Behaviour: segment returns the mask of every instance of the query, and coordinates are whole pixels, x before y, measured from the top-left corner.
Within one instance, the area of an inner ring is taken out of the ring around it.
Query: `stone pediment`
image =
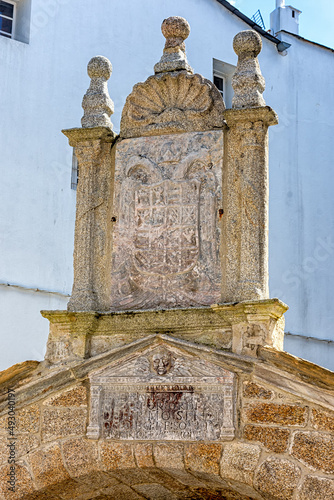
[[[164,342],[159,343],[155,343],[143,352],[141,351],[133,354],[127,359],[120,359],[115,363],[91,374],[90,377],[91,381],[103,381],[107,383],[109,379],[118,380],[122,383],[126,383],[129,378],[139,381],[147,381],[157,383],[164,383],[167,381],[183,381],[189,377],[198,380],[199,382],[212,381],[217,378],[223,379],[229,382],[233,382],[233,373],[205,360],[191,356],[172,346]]]
[[[216,87],[208,80],[197,74],[192,75],[183,70],[179,72],[163,73],[151,76],[143,83],[136,84],[127,99],[122,114],[120,135],[124,138],[196,131],[202,131],[222,128],[224,124],[223,115],[225,107],[222,97]]]
[[[165,439],[188,440],[211,440],[232,439],[234,435],[234,373],[223,368],[205,359],[191,355],[176,347],[159,339],[143,350],[136,351],[90,374],[91,394],[91,411],[87,437],[96,438],[102,436],[106,439],[131,439],[152,440]]]

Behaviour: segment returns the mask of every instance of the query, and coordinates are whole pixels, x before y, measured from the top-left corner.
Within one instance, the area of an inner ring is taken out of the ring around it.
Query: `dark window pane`
[[[218,88],[222,93],[224,89],[223,87],[223,83],[224,83],[222,78],[215,76],[214,77],[214,83],[217,88]]]
[[[8,33],[12,33],[12,20],[11,20],[4,18],[0,17],[0,30]]]
[[[3,37],[11,38],[11,35],[3,33],[0,32],[0,36],[5,36]]]
[[[14,7],[13,5],[3,1],[0,1],[0,14],[4,15],[8,17],[13,18],[13,13]]]

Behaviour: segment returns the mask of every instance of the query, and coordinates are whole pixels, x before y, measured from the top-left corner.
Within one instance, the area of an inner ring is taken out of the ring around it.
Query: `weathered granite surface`
[[[81,120],[82,126],[86,128],[91,127],[98,127],[100,126],[112,129],[112,124],[109,117],[114,111],[114,106],[113,102],[110,98],[108,92],[107,81],[110,77],[112,72],[112,66],[109,60],[103,56],[96,56],[91,59],[88,64],[87,69],[88,74],[91,79],[90,86],[85,95],[82,102],[82,106],[84,110],[84,115]]]
[[[265,88],[265,81],[262,75],[257,57],[262,48],[262,41],[260,36],[255,30],[246,30],[238,33],[234,38],[233,43],[234,52],[238,55],[238,62],[236,71],[233,76],[232,81],[232,85],[234,92],[234,96],[232,100],[232,108],[250,108],[254,107],[265,106],[265,102],[262,94]]]
[[[6,489],[9,471],[7,439],[8,426],[7,403],[1,384],[0,419],[0,499],[32,499],[145,498],[226,498],[230,500],[314,500],[332,498],[334,489],[332,464],[333,444],[330,429],[334,414],[334,402],[321,403],[331,392],[333,401],[334,373],[277,350],[271,360],[231,353],[163,335],[154,335],[95,357],[52,368],[41,362],[28,376],[23,370],[20,377],[13,371],[11,390],[15,391],[16,413],[16,468],[17,489],[14,494]],[[262,347],[261,352],[273,353],[273,349]],[[320,422],[324,429],[313,430]],[[309,373],[309,380],[305,380],[304,373]]]
[[[211,130],[224,127],[223,114],[225,107],[221,94],[211,82],[198,74],[194,74],[186,59],[184,41],[190,33],[190,27],[186,20],[180,17],[170,17],[162,22],[162,32],[166,38],[166,42],[162,58],[154,67],[155,75],[150,77],[143,83],[136,84],[127,99],[122,114],[120,136],[124,138],[187,132]]]
[[[274,111],[265,105],[262,95],[264,88],[264,80],[261,74],[257,58],[262,46],[260,35],[250,30],[241,32],[235,36],[233,45],[238,57],[238,64],[232,83],[235,93],[231,109],[225,111],[224,115],[228,127],[226,131],[223,184],[224,213],[223,220],[222,238],[223,269],[222,302],[262,299],[269,298],[268,281],[268,206],[269,200],[268,149],[268,127],[277,123],[277,117]]]
[[[190,35],[190,27],[187,21],[183,17],[174,16],[164,20],[161,27],[162,32],[166,40],[163,55],[160,61],[155,65],[154,69],[155,73],[170,72],[174,71],[185,70],[192,75],[193,71],[189,65],[186,57],[184,40]]]
[[[210,130],[224,127],[223,113],[226,107],[219,91],[210,81],[197,74],[192,75],[185,71],[171,72],[163,73],[151,76],[143,83],[139,83],[135,85],[132,92],[127,99],[122,114],[120,136],[124,138],[137,137],[175,133]]]
[[[270,346],[282,350],[284,331],[283,327],[284,323],[283,315],[288,307],[277,299],[270,300],[216,305],[209,307],[148,311],[104,313],[88,312],[42,311],[42,315],[50,321],[50,332],[47,347],[46,360],[52,364],[56,364],[98,355],[112,348],[127,344],[153,334],[168,334],[184,340],[191,341],[238,353],[257,357],[260,346]]]
[[[87,436],[97,440],[101,435],[105,439],[134,440],[178,440],[185,441],[234,439],[234,373],[199,359],[195,359],[176,348],[162,343],[153,345],[134,356],[123,358],[121,363],[116,363],[93,373],[90,378],[91,392],[91,410]]]
[[[116,142],[107,120],[111,107],[105,85],[112,69],[108,61],[98,56],[88,64],[92,82],[84,101],[84,128],[64,131],[76,149],[80,167],[74,259],[75,278],[69,311],[42,311],[51,324],[45,362],[20,365],[0,375],[0,499],[150,499],[302,500],[332,499],[334,490],[334,373],[283,352],[284,316],[287,306],[276,299],[268,299],[267,252],[268,205],[267,130],[278,119],[262,98],[264,83],[256,57],[262,47],[259,35],[249,30],[236,35],[234,42],[239,64],[233,81],[235,92],[232,109],[225,111],[217,88],[191,71],[185,56],[184,41],[189,34],[189,25],[183,18],[175,17],[163,21],[162,30],[167,40],[161,61],[155,67],[156,75],[135,87],[124,107],[121,138]],[[8,397],[15,398],[18,490],[8,495]]]
[[[114,229],[114,239],[112,261],[111,310],[157,309],[205,305],[218,302],[221,296],[220,215],[219,211],[222,202],[221,185],[223,149],[223,136],[221,131],[213,131],[124,140],[116,145],[114,215],[117,219]]]

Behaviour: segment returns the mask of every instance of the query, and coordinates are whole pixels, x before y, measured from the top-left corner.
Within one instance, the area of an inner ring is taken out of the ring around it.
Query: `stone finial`
[[[265,101],[262,95],[265,88],[265,81],[262,75],[257,57],[262,48],[262,41],[260,35],[256,32],[252,30],[240,31],[234,38],[233,43],[234,52],[238,55],[238,62],[236,71],[232,79],[232,86],[234,90],[234,96],[232,102],[232,108],[248,108],[265,106]]]
[[[194,72],[188,63],[185,52],[185,45],[184,40],[190,35],[190,27],[188,22],[184,18],[177,16],[167,18],[163,22],[161,28],[163,34],[166,39],[163,55],[158,63],[154,67],[155,74],[160,73],[184,70],[191,74]]]
[[[109,117],[114,111],[114,105],[108,93],[107,81],[110,77],[112,72],[112,66],[109,60],[103,56],[95,56],[89,62],[87,68],[88,75],[91,79],[90,85],[86,93],[83,98],[82,105],[84,112],[81,122],[83,128],[100,127],[106,127],[112,130],[113,126]]]

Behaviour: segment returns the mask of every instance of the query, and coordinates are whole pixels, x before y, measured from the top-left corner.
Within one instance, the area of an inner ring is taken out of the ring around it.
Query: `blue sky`
[[[300,17],[299,34],[305,38],[318,43],[334,48],[334,31],[333,27],[334,15],[334,0],[286,0],[286,5],[290,5],[302,11]],[[274,9],[276,4],[275,0],[230,0],[228,1],[250,18],[258,9],[260,9],[266,28],[269,29],[270,25],[270,12]]]

